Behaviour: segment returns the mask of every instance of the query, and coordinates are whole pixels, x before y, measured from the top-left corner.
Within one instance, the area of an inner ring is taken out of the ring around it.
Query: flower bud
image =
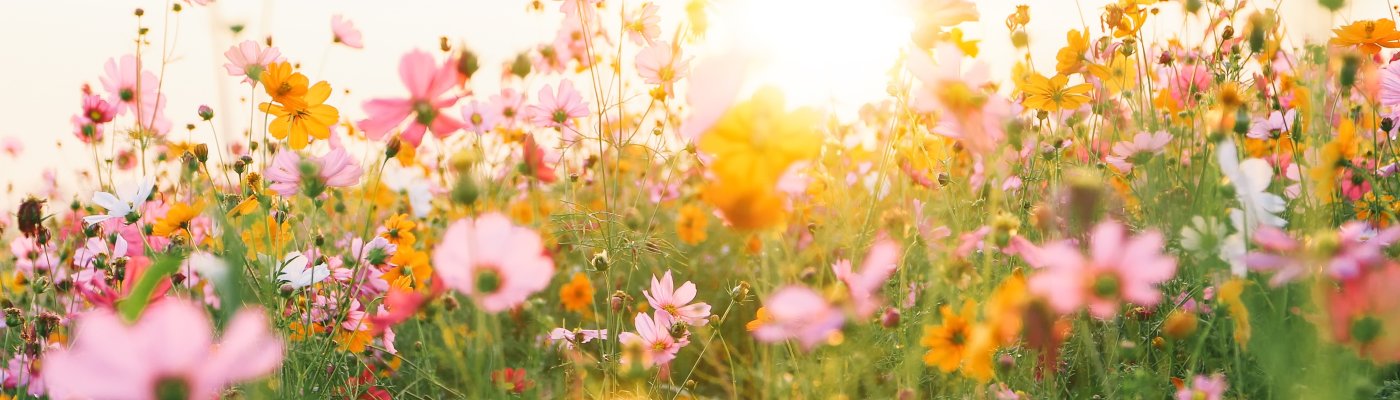
[[[209,150],[208,145],[203,143],[199,143],[194,146],[194,155],[198,162],[202,164],[207,162],[209,155]]]
[[[901,314],[897,308],[892,307],[888,307],[881,317],[881,324],[886,328],[893,329],[899,325],[901,318]]]
[[[7,327],[16,327],[23,324],[23,312],[19,308],[9,307],[4,309],[5,322]]]
[[[395,136],[389,140],[386,144],[385,151],[385,159],[391,159],[397,156],[401,149],[402,143],[399,137]]]
[[[210,121],[214,116],[214,112],[210,106],[206,105],[200,105],[197,111],[198,116],[205,121]]]

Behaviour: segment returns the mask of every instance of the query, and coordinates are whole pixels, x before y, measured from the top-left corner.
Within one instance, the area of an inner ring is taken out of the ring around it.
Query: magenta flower
[[[697,294],[696,285],[692,282],[687,281],[678,288],[675,287],[671,272],[668,270],[659,281],[654,275],[651,281],[650,290],[644,290],[643,293],[650,305],[660,313],[668,314],[672,318],[693,326],[702,326],[708,323],[708,318],[711,313],[711,306],[703,302],[690,304]]]
[[[354,26],[353,22],[345,18],[341,15],[334,15],[331,20],[331,24],[333,36],[333,42],[340,43],[352,48],[359,49],[363,49],[362,33]]]
[[[1118,311],[1121,301],[1144,306],[1155,306],[1162,296],[1156,285],[1172,278],[1176,270],[1176,259],[1161,252],[1164,244],[1161,234],[1155,231],[1146,232],[1135,237],[1129,237],[1124,227],[1116,221],[1107,220],[1094,227],[1089,240],[1090,253],[1088,259],[1068,241],[1055,242],[1041,248],[1037,257],[1044,267],[1029,279],[1029,288],[1032,293],[1046,299],[1055,310],[1064,314],[1072,313],[1087,305],[1091,314],[1100,319],[1111,319]]]
[[[252,85],[256,85],[260,78],[262,72],[266,71],[270,64],[285,61],[278,49],[274,47],[263,49],[257,41],[247,40],[238,45],[229,48],[224,54],[228,62],[224,66],[230,76],[243,77],[243,82]]]
[[[463,129],[474,132],[478,134],[483,134],[490,131],[496,127],[501,113],[497,108],[499,105],[493,102],[489,103],[481,103],[474,99],[469,103],[462,107]]]
[[[134,325],[127,324],[109,309],[96,309],[79,317],[71,348],[50,351],[44,361],[44,376],[51,396],[57,399],[88,398],[153,399],[178,393],[179,398],[206,399],[217,397],[225,387],[273,372],[280,365],[283,355],[282,343],[272,331],[262,311],[250,309],[240,310],[228,324],[219,343],[215,344],[210,321],[198,304],[172,299],[151,305]]]
[[[364,103],[364,108],[369,117],[358,123],[370,139],[380,139],[384,137],[410,116],[414,116],[401,138],[415,146],[420,144],[425,131],[431,131],[437,138],[443,138],[462,128],[462,123],[450,115],[444,114],[440,111],[455,104],[458,97],[446,94],[457,82],[456,64],[449,58],[439,68],[431,54],[420,50],[415,50],[403,56],[400,63],[399,73],[402,81],[409,90],[409,98],[374,99]]]
[[[863,261],[860,272],[853,272],[851,261],[846,259],[839,260],[832,265],[832,269],[838,280],[842,281],[847,288],[855,310],[855,314],[861,319],[867,319],[879,308],[882,302],[879,296],[879,292],[898,266],[900,248],[899,244],[885,237],[881,237],[874,243]]]
[[[688,337],[676,338],[671,335],[671,327],[674,322],[668,313],[658,311],[654,318],[644,313],[638,313],[634,321],[637,332],[624,332],[619,335],[619,340],[622,345],[628,347],[635,346],[641,349],[642,360],[636,360],[632,359],[629,351],[623,351],[622,364],[629,364],[640,361],[644,366],[664,365],[673,360],[680,349],[689,343]]]
[[[571,120],[587,116],[589,112],[588,103],[583,101],[581,94],[575,89],[571,81],[565,80],[559,84],[557,91],[553,91],[548,84],[539,91],[540,100],[539,104],[529,106],[527,111],[530,121],[540,126],[562,130],[567,127]]]
[[[1221,400],[1227,387],[1227,383],[1223,375],[1219,374],[1213,374],[1209,376],[1201,375],[1195,375],[1190,386],[1181,388],[1177,391],[1175,396],[1177,400]]]
[[[757,340],[770,343],[794,339],[798,341],[804,349],[809,350],[828,339],[831,334],[839,330],[844,322],[844,315],[813,290],[802,286],[785,286],[772,294],[762,302],[771,320],[765,321],[753,330],[753,334]]]
[[[545,288],[554,273],[554,263],[546,253],[539,234],[530,229],[512,224],[507,217],[499,213],[488,213],[478,217],[458,220],[449,226],[433,254],[433,263],[437,277],[447,286],[472,298],[481,309],[487,312],[495,313],[520,305],[531,295]]]
[[[359,183],[364,171],[344,148],[334,148],[323,157],[311,157],[304,160],[296,152],[288,150],[279,151],[275,156],[270,166],[264,173],[270,183],[269,188],[284,196],[291,197],[301,189],[311,197],[319,196],[328,187],[349,187]],[[306,181],[307,176],[315,179]]]

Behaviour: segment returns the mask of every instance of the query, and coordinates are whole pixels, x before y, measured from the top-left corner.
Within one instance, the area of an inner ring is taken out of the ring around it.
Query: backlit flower
[[[696,285],[692,282],[686,281],[678,289],[675,285],[670,271],[668,269],[659,280],[653,275],[650,289],[642,291],[648,301],[649,305],[660,313],[668,314],[673,320],[686,323],[695,326],[702,326],[707,324],[711,306],[702,302],[691,304],[697,294]]]
[[[406,119],[412,118],[407,128],[399,136],[415,147],[420,144],[425,132],[430,132],[439,138],[444,138],[462,128],[462,122],[441,111],[457,103],[458,97],[447,93],[457,82],[456,63],[449,58],[439,65],[431,54],[420,50],[416,50],[404,55],[399,64],[400,78],[409,91],[409,98],[382,98],[370,100],[363,104],[368,117],[357,124],[370,139],[383,139]]]
[[[1092,230],[1088,245],[1090,251],[1087,257],[1066,240],[1043,246],[1039,257],[1045,266],[1030,277],[1029,286],[1032,293],[1047,300],[1056,311],[1067,314],[1086,306],[1092,315],[1101,319],[1110,319],[1117,313],[1121,301],[1149,307],[1155,305],[1161,300],[1161,293],[1156,286],[1172,278],[1176,271],[1176,260],[1162,253],[1164,242],[1160,234],[1153,231],[1130,237],[1124,227],[1116,221],[1109,220],[1099,224]]]
[[[353,22],[345,18],[341,15],[334,15],[331,20],[331,24],[333,36],[333,42],[340,43],[352,48],[359,49],[363,49],[362,33],[354,26]]]
[[[257,41],[247,40],[235,46],[230,47],[224,54],[228,61],[224,66],[228,74],[235,77],[243,77],[243,83],[254,84],[260,81],[261,75],[271,64],[285,61],[276,47],[263,48]]]
[[[1342,27],[1333,29],[1334,37],[1327,42],[1332,46],[1345,47],[1354,47],[1359,51],[1367,55],[1375,55],[1383,48],[1393,48],[1400,47],[1400,32],[1397,32],[1395,22],[1387,17],[1374,20],[1361,20]]]
[[[527,228],[514,225],[501,213],[488,213],[478,217],[459,220],[449,226],[433,253],[432,261],[439,276],[448,287],[471,297],[482,310],[493,313],[503,311],[524,302],[529,296],[545,288],[554,274],[553,260],[546,254],[539,234]]]

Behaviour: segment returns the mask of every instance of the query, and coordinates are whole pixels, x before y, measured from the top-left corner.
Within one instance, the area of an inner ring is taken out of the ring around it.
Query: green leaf
[[[118,301],[117,308],[122,317],[129,321],[136,321],[148,304],[152,293],[160,280],[168,277],[177,271],[184,258],[183,254],[160,256],[151,267],[144,272],[128,296]]]

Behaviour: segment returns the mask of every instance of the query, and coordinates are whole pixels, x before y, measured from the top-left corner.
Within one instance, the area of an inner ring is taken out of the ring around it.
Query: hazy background
[[[368,98],[405,93],[396,71],[400,56],[412,48],[435,50],[442,35],[467,44],[481,57],[483,68],[472,83],[477,93],[495,94],[501,63],[540,43],[552,40],[560,18],[558,1],[545,0],[545,13],[527,12],[528,0],[399,0],[281,1],[221,0],[208,7],[190,6],[170,21],[171,61],[165,73],[166,113],[175,125],[171,134],[185,136],[185,124],[199,121],[194,112],[201,103],[215,108],[221,134],[228,138],[246,129],[248,87],[224,72],[222,52],[244,39],[264,40],[270,33],[285,58],[300,62],[312,80],[328,80],[336,90],[329,103],[339,107],[343,119],[362,118],[361,102]],[[169,2],[162,0],[44,1],[0,1],[0,138],[18,137],[26,148],[19,158],[0,153],[0,208],[10,212],[23,194],[41,188],[40,171],[54,167],[67,199],[76,193],[85,199],[95,187],[78,187],[73,169],[91,166],[91,154],[74,139],[69,118],[80,109],[80,87],[86,82],[101,90],[98,78],[107,59],[135,52],[136,7],[145,8],[144,24],[151,28],[146,66],[156,72]],[[865,62],[877,68],[858,77],[842,76],[869,66],[830,64],[842,60],[864,60],[897,51],[903,43],[899,24],[880,24],[881,15],[861,12],[868,9],[888,14],[893,0],[714,0],[717,41],[764,42],[747,36],[766,36],[786,54],[770,71],[756,74],[753,81],[772,81],[796,94],[800,102],[846,107],[883,96],[884,83],[879,60]],[[982,56],[992,67],[993,78],[1001,79],[1009,68],[1011,51],[1003,21],[1016,4],[1030,4],[1033,57],[1049,60],[1063,43],[1065,29],[1089,26],[1098,33],[1098,17],[1106,0],[978,0],[982,22],[965,28],[969,37],[983,39]],[[1279,7],[1294,38],[1325,38],[1334,22],[1379,18],[1390,15],[1386,0],[1352,1],[1333,21],[1310,0],[1265,1],[1249,7]],[[330,18],[341,13],[364,33],[364,50],[331,45]],[[662,8],[664,37],[683,16],[683,0],[655,0]],[[1149,23],[1145,30],[1151,36],[1200,38],[1200,30]],[[1181,21],[1178,5],[1163,3],[1161,21]],[[729,16],[757,8],[776,15]],[[242,23],[244,31],[235,37],[228,27]],[[868,37],[889,38],[890,43],[869,43]],[[872,37],[872,23],[881,31]],[[628,0],[629,8],[642,1]],[[746,18],[748,22],[725,24]]]

